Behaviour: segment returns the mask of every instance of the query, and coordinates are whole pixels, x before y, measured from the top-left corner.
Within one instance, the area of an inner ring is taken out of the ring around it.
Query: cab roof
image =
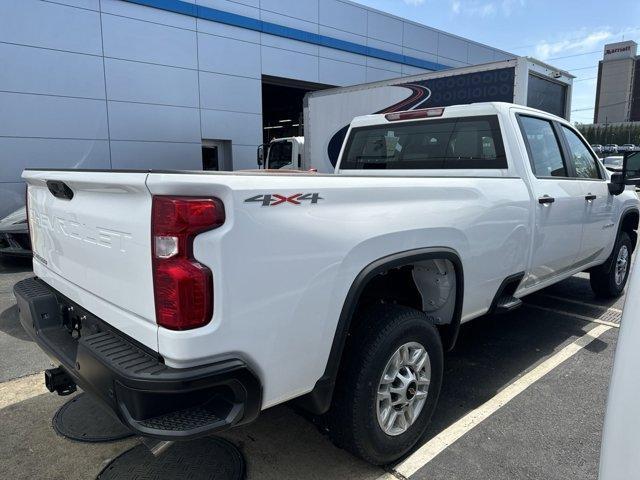
[[[521,105],[504,102],[482,102],[478,103],[465,104],[442,107],[430,107],[423,110],[434,110],[443,109],[443,114],[424,119],[427,120],[434,118],[451,118],[467,116],[494,115],[498,113],[502,113],[506,114],[511,108],[516,108],[520,111],[534,113],[554,118],[562,122],[567,122],[567,120],[537,109]],[[399,123],[416,119],[399,120],[389,121],[386,117],[387,113],[382,113],[355,117],[351,123],[351,127],[357,127],[368,126],[391,123]],[[415,112],[420,109],[407,111],[410,112]],[[394,113],[403,113],[401,112],[391,112]]]

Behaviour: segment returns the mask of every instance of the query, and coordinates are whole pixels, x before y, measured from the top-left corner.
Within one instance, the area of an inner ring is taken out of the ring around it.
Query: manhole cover
[[[81,393],[64,404],[56,413],[53,418],[53,426],[57,433],[66,438],[83,442],[109,442],[133,436],[133,432],[114,417],[96,400],[85,393]]]
[[[147,447],[141,444],[134,447],[112,460],[98,475],[98,480],[122,479],[138,479],[151,480],[174,479],[205,480],[237,480],[245,478],[245,466],[244,459],[237,447],[225,440],[215,437],[211,437],[183,442],[176,442],[158,457],[154,457]]]

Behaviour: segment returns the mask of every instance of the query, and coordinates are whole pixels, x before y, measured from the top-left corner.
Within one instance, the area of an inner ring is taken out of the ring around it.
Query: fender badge
[[[286,204],[300,205],[304,202],[309,202],[309,204],[316,204],[321,200],[323,200],[319,193],[298,193],[293,195],[275,194],[259,194],[244,200],[245,203],[261,203],[261,206],[274,206]]]

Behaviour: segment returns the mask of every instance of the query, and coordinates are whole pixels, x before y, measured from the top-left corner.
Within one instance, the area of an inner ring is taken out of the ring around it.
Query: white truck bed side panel
[[[214,279],[214,318],[208,326],[193,331],[175,332],[159,328],[159,350],[169,365],[187,366],[229,354],[239,355],[255,367],[264,384],[264,408],[311,390],[324,371],[340,312],[353,279],[370,263],[387,255],[417,248],[446,246],[458,252],[465,267],[463,320],[485,313],[500,283],[509,275],[524,270],[531,236],[529,229],[529,195],[523,180],[516,178],[401,178],[299,175],[232,175],[149,174],[148,187],[153,194],[218,195],[225,203],[227,219],[222,228],[199,235],[194,246],[195,258],[212,268]],[[297,205],[287,202],[269,207],[245,200],[260,194],[294,195],[298,193],[318,193],[321,198],[315,205],[307,201]]]

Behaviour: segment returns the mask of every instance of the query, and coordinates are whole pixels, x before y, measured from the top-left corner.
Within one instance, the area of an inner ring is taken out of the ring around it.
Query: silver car
[[[625,158],[621,155],[616,155],[614,156],[609,156],[602,158],[602,162],[606,169],[612,172],[621,172],[623,167],[623,160]]]
[[[26,207],[22,207],[0,220],[0,257],[4,256],[21,257],[28,257],[32,256],[26,212]]]

